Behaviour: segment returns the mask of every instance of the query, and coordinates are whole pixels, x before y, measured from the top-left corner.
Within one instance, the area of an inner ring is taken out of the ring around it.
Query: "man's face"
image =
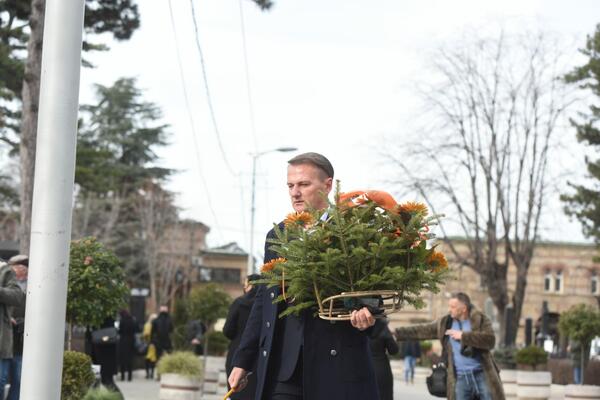
[[[12,268],[18,281],[23,281],[27,280],[28,273],[28,269],[25,265],[17,264],[12,266]]]
[[[449,312],[453,319],[458,319],[463,316],[466,310],[467,306],[457,299],[453,298],[449,300]]]
[[[310,207],[320,210],[326,208],[328,204],[326,198],[332,187],[332,178],[328,178],[321,170],[311,164],[299,164],[297,165],[289,165],[288,168],[287,182],[291,201],[293,207],[296,212],[301,212],[306,210]]]

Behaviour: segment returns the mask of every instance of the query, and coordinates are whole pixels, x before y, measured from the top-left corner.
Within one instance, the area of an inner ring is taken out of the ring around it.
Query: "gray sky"
[[[138,0],[142,26],[127,43],[111,43],[111,51],[87,56],[98,68],[82,70],[80,101],[85,104],[93,99],[92,83],[111,84],[120,77],[137,77],[147,100],[157,103],[164,112],[164,122],[170,124],[171,145],[160,152],[162,165],[181,171],[170,181],[169,188],[177,193],[183,216],[202,221],[212,228],[207,242],[213,246],[235,241],[247,249],[249,239],[251,164],[249,153],[287,146],[324,153],[332,162],[345,190],[370,188],[395,191],[384,182],[393,178],[380,163],[378,151],[386,147],[383,137],[395,135],[400,142],[417,103],[410,83],[423,78],[422,71],[431,52],[463,35],[466,30],[488,30],[503,27],[507,32],[540,29],[557,33],[577,49],[600,21],[600,4],[596,1],[523,0],[493,1],[469,0],[441,1],[276,0],[272,11],[262,13],[249,0],[203,0],[194,2],[211,97],[223,147],[234,174],[225,166],[211,121],[188,0],[172,0],[177,42],[170,21],[168,0]],[[272,153],[260,157],[257,172],[256,196],[255,254],[261,257],[264,236],[273,223],[279,221],[291,210],[285,183],[286,161],[295,153]],[[251,123],[241,30],[240,3],[243,9],[255,135]],[[570,224],[568,238],[545,234],[545,239],[581,240],[578,224]],[[191,114],[187,110],[177,58],[178,47]],[[200,174],[206,181],[214,214],[211,210]],[[565,218],[555,216],[556,223],[568,224]],[[574,135],[571,129],[563,135]]]

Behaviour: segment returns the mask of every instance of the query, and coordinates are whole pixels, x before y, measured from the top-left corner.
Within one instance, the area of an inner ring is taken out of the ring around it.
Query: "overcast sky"
[[[381,165],[378,151],[390,145],[382,139],[395,135],[399,143],[409,133],[404,129],[417,107],[411,83],[423,78],[422,73],[431,52],[463,35],[465,31],[503,27],[508,31],[541,30],[555,32],[578,48],[600,21],[599,1],[523,0],[488,1],[474,0],[371,1],[345,0],[276,0],[272,10],[262,13],[250,0],[194,0],[200,43],[203,52],[212,103],[223,149],[232,172],[226,166],[210,116],[198,50],[196,46],[190,0],[171,0],[177,40],[174,35],[168,0],[138,0],[142,26],[128,42],[110,43],[111,51],[87,56],[98,68],[82,70],[81,103],[93,101],[93,83],[109,85],[121,77],[137,77],[146,99],[159,105],[164,112],[164,122],[170,125],[170,147],[160,151],[162,165],[179,171],[169,183],[169,188],[177,193],[182,216],[205,222],[211,229],[207,244],[215,246],[235,241],[247,250],[249,238],[251,170],[252,160],[248,153],[286,146],[298,147],[298,152],[315,151],[325,154],[332,162],[344,189],[372,188],[398,192],[396,188],[386,186],[385,181],[393,178]],[[259,159],[256,180],[255,255],[261,256],[265,233],[291,210],[286,189],[286,161],[296,153],[268,153]],[[568,237],[545,233],[545,240],[582,240],[578,225],[570,224]],[[240,6],[243,10],[249,75],[246,81]],[[551,223],[569,224],[554,211]],[[210,200],[202,181],[204,176]],[[563,134],[575,136],[571,129]],[[250,109],[253,109],[254,134]],[[183,89],[187,92],[189,111]]]

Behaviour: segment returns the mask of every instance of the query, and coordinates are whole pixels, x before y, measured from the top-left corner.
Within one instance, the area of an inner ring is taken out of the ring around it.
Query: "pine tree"
[[[566,204],[565,209],[568,215],[574,216],[582,222],[584,235],[600,243],[600,188],[598,184],[600,177],[600,158],[591,160],[586,157],[587,170],[590,178],[594,180],[589,186],[569,183],[576,193],[560,196]],[[600,24],[598,24],[593,35],[587,37],[586,46],[579,51],[589,59],[585,64],[576,68],[564,78],[567,82],[579,85],[582,90],[590,91],[593,95],[594,100],[600,100]],[[575,129],[578,141],[600,150],[600,106],[591,103],[588,114],[580,113],[578,120],[570,120]]]

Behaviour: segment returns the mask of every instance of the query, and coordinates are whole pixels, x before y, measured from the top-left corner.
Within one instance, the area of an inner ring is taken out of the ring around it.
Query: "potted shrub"
[[[515,354],[515,360],[517,364],[517,397],[520,399],[549,399],[551,392],[551,386],[552,380],[551,373],[546,371],[548,355],[543,349],[537,346],[529,346],[519,350]]]
[[[578,368],[581,368],[581,376],[585,378],[585,373],[588,363],[588,357],[591,343],[594,337],[600,335],[600,311],[588,305],[580,304],[572,307],[560,316],[559,325],[559,329],[562,334],[579,343],[579,347],[581,364]],[[600,386],[586,385],[568,385],[565,389],[565,399],[585,398],[588,399],[600,399]],[[583,379],[581,383],[586,383]]]
[[[515,355],[516,351],[515,347],[500,347],[494,351],[493,355],[496,362],[500,368],[500,376],[504,390],[506,399],[517,399],[517,375]]]
[[[200,400],[201,397],[200,380],[202,376],[202,366],[199,358],[193,352],[185,351],[181,351],[163,355],[160,359],[157,365],[157,369],[160,376],[160,386],[159,399],[164,400],[176,399],[179,400]]]
[[[95,377],[92,369],[92,365],[90,357],[84,353],[72,351],[65,351],[63,358],[62,384],[61,387],[61,400],[81,400],[86,393],[95,381]]]
[[[83,400],[122,400],[122,396],[118,393],[102,387],[98,388],[93,388],[88,391]]]

